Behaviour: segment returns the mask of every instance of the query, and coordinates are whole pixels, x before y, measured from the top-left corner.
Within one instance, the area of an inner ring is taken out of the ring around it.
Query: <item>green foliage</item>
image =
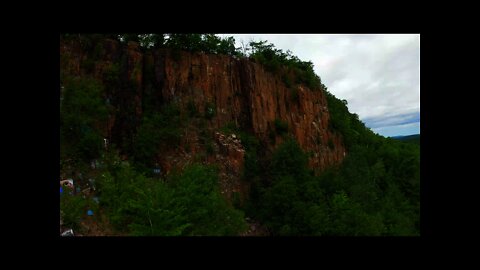
[[[102,148],[103,138],[97,127],[104,125],[108,115],[108,109],[102,97],[103,88],[99,83],[92,79],[86,78],[67,78],[61,83],[65,86],[62,104],[60,111],[61,115],[60,119],[61,123],[60,129],[61,133],[61,146],[64,153],[71,158],[88,161],[93,158],[99,156]]]
[[[233,192],[232,197],[232,204],[234,208],[239,209],[242,207],[242,203],[240,197],[240,193],[238,192]]]
[[[354,145],[366,145],[371,144],[375,139],[375,134],[371,130],[366,127],[364,123],[360,121],[358,115],[354,113],[349,113],[346,100],[340,100],[326,90],[325,92],[327,100],[328,108],[330,114],[329,127],[333,132],[339,132],[342,136],[347,150],[351,150]]]
[[[135,191],[137,197],[132,197],[129,201],[129,207],[136,214],[132,216],[132,222],[128,226],[131,235],[136,236],[180,236],[184,234],[186,229],[194,225],[189,223],[186,217],[187,209],[179,207],[174,192],[164,184],[155,184],[150,191],[138,188]]]
[[[187,235],[235,235],[246,228],[243,218],[243,213],[230,207],[221,195],[218,186],[218,178],[216,170],[212,168],[199,165],[194,165],[189,167],[180,175],[173,176],[171,181],[174,185],[176,197],[181,207],[188,209],[188,221],[195,225],[187,229]]]
[[[332,150],[333,150],[335,146],[334,145],[333,140],[330,138],[328,141],[328,147]]]
[[[193,100],[189,100],[187,104],[187,110],[189,117],[198,117],[199,115],[199,113],[197,108]]]
[[[276,136],[276,132],[274,128],[271,126],[269,126],[268,129],[268,135],[271,143],[273,144],[275,141]]]
[[[289,139],[278,147],[273,154],[267,170],[263,176],[271,180],[253,184],[252,190],[258,194],[251,194],[259,198],[253,201],[257,205],[249,208],[250,213],[263,221],[274,235],[310,235],[314,234],[321,235],[324,233],[313,230],[312,226],[325,223],[327,221],[318,219],[328,215],[324,195],[316,179],[311,176],[311,173],[307,166],[307,157],[294,139]]]
[[[262,211],[265,211],[261,214],[266,218],[266,223],[274,232],[278,232],[283,235],[295,234],[293,233],[294,226],[289,226],[287,222],[293,218],[295,207],[295,202],[299,201],[299,191],[295,179],[291,176],[282,176],[277,179],[271,188],[267,189],[262,199],[263,205]],[[283,226],[288,225],[288,230]]]
[[[146,236],[209,235],[221,236],[226,235],[236,235],[246,228],[242,212],[231,207],[220,194],[218,187],[218,177],[215,168],[198,165],[192,165],[185,168],[183,172],[170,175],[166,182],[155,180],[138,173],[128,166],[118,163],[118,157],[111,155],[106,162],[108,170],[103,173],[98,182],[98,188],[100,203],[111,222],[118,231],[132,235]]]
[[[120,78],[120,68],[118,64],[116,63],[112,63],[105,69],[103,77],[104,82],[106,86],[111,88],[115,88],[119,86]]]
[[[287,175],[298,178],[303,178],[308,174],[307,170],[307,166],[308,160],[307,156],[300,147],[298,143],[293,138],[288,138],[285,142],[278,146],[272,156],[271,163],[271,172],[274,177],[285,176]]]
[[[310,61],[302,61],[296,56],[292,55],[290,51],[284,52],[280,49],[276,49],[273,44],[267,44],[267,41],[260,41],[258,42],[250,42],[252,52],[250,55],[251,58],[260,63],[270,72],[275,73],[283,72],[282,77],[283,82],[289,87],[291,87],[290,79],[287,74],[290,70],[294,75],[292,76],[296,79],[296,83],[303,83],[312,90],[320,89],[321,85],[321,80],[315,73],[313,69],[313,63]],[[283,71],[279,67],[286,67]]]
[[[163,34],[140,34],[139,37],[140,46],[148,49],[153,47],[154,48],[159,48],[164,46],[165,44],[165,35]]]
[[[79,226],[81,219],[85,212],[86,200],[82,196],[70,194],[70,192],[74,192],[71,189],[63,187],[63,192],[60,197],[60,203],[61,217],[65,226],[71,228],[75,230],[79,229]]]
[[[169,34],[168,36],[168,40],[166,41],[166,45],[170,48],[174,49],[190,51],[197,51],[201,49],[200,44],[201,46],[202,36],[201,34]]]
[[[287,88],[291,88],[293,85],[291,80],[287,74],[283,74],[282,76],[282,80],[285,85]]]
[[[236,124],[233,122],[229,122],[224,125],[224,126],[219,129],[223,134],[228,135],[235,134],[240,132],[239,128],[237,128]]]
[[[213,153],[214,151],[213,144],[210,140],[206,145],[206,151],[208,155],[214,154]]]
[[[236,132],[240,139],[242,143],[242,145],[247,152],[257,152],[260,146],[260,141],[253,135],[244,131],[239,130],[239,131]]]
[[[274,121],[275,129],[277,134],[282,135],[286,133],[288,133],[288,123],[279,119],[275,119]]]
[[[403,136],[399,137],[395,137],[392,139],[394,139],[405,142],[410,143],[417,144],[415,145],[420,145],[420,134],[416,134],[416,135]]]
[[[129,41],[138,42],[140,41],[140,35],[136,33],[130,33],[126,34],[120,35],[120,40],[123,42],[128,43]]]
[[[361,205],[355,202],[351,201],[347,194],[342,191],[331,196],[331,215],[330,215],[332,222],[330,228],[330,233],[334,235],[345,236],[363,236],[361,235],[373,236],[381,234],[382,226],[381,221],[374,215],[371,216],[366,214],[362,209]]]
[[[219,130],[226,134],[238,134],[245,149],[245,169],[241,177],[252,185],[249,199],[242,206],[239,194],[233,193],[233,204],[261,222],[275,235],[419,235],[420,203],[420,152],[417,144],[408,144],[376,135],[362,123],[357,115],[348,111],[348,102],[331,95],[314,72],[312,62],[303,62],[289,52],[286,53],[265,42],[251,42],[251,59],[264,65],[265,69],[278,74],[290,91],[291,100],[298,101],[298,84],[303,84],[313,90],[320,89],[325,90],[330,116],[329,129],[342,137],[347,150],[347,155],[340,166],[328,169],[316,177],[308,167],[308,158],[295,140],[288,138],[270,154],[255,136],[244,131],[232,122]],[[145,94],[143,118],[138,129],[132,129],[132,151],[122,144],[122,152],[133,153],[134,168],[122,163],[114,151],[103,152],[103,135],[100,131],[105,126],[110,107],[105,104],[106,92],[134,90],[132,82],[121,80],[128,67],[128,60],[124,54],[119,62],[106,67],[102,85],[90,78],[72,78],[61,72],[61,84],[65,87],[61,95],[61,156],[63,165],[67,157],[73,159],[69,164],[81,164],[101,156],[106,167],[99,170],[98,189],[101,208],[118,231],[133,235],[235,235],[245,228],[242,212],[231,207],[219,193],[217,172],[214,168],[199,165],[187,166],[183,172],[174,173],[162,180],[148,178],[155,160],[163,151],[179,146],[184,121],[175,105],[165,106],[154,100],[155,85],[154,74],[145,74]],[[200,52],[242,56],[235,47],[233,38],[220,38],[212,34],[133,34],[122,37],[123,41],[139,41],[142,48],[170,48],[173,54],[182,55],[181,51]],[[82,63],[82,70],[92,73],[95,65],[94,59],[102,56],[101,35],[63,35],[61,39],[78,41],[89,56]],[[81,197],[65,194],[61,199],[62,215],[66,225],[76,228],[89,203]],[[269,127],[269,135],[272,143],[278,135],[287,135],[289,128],[287,123],[277,119]],[[215,103],[207,103],[203,116],[194,120],[203,126],[216,115]],[[214,153],[211,134],[201,127],[200,135],[208,154]],[[188,117],[197,117],[200,113],[191,99],[186,105]],[[134,112],[122,107],[117,119],[126,119]],[[152,69],[153,62],[145,63],[144,69]],[[328,147],[334,148],[333,140],[328,140]],[[200,153],[199,157],[204,158],[206,153]],[[143,68],[137,65],[135,72]]]
[[[181,137],[181,129],[182,123],[179,110],[175,105],[171,104],[163,108],[161,112],[150,115],[144,116],[135,138],[133,156],[137,164],[142,164],[150,167],[153,165],[155,157],[162,147],[169,147],[179,145]]]
[[[214,103],[208,102],[207,102],[205,107],[205,111],[204,114],[206,119],[211,120],[216,114],[216,107]]]
[[[240,55],[240,53],[236,50],[235,45],[235,41],[233,37],[220,38],[213,34],[169,34],[165,44],[165,46],[171,48],[175,50],[181,50],[193,52],[203,52],[213,54]]]
[[[401,235],[419,235],[419,152],[416,146],[407,147],[401,142],[395,143],[377,136],[369,146],[357,145],[351,150],[339,168],[331,168],[315,178],[308,168],[306,155],[294,140],[287,140],[274,151],[268,166],[251,171],[246,156],[245,174],[251,179],[252,187],[247,209],[249,215],[254,216],[269,228],[273,235],[346,235],[350,236]]]
[[[243,131],[236,132],[237,133],[245,150],[244,163],[244,169],[242,178],[248,182],[252,182],[255,176],[259,175],[260,171],[259,160],[258,153],[260,149],[260,143],[258,139],[253,135]]]

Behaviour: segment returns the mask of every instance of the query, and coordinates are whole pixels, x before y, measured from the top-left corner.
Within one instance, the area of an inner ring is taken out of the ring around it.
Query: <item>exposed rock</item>
[[[339,163],[343,158],[344,148],[341,137],[329,131],[328,126],[329,117],[326,105],[326,98],[323,91],[313,91],[303,86],[298,86],[299,102],[294,102],[290,96],[290,90],[281,82],[280,78],[264,70],[262,66],[245,59],[237,60],[227,56],[189,53],[183,52],[178,62],[171,58],[169,50],[158,50],[155,54],[155,63],[157,72],[164,68],[164,72],[158,72],[156,80],[164,85],[162,92],[164,100],[178,100],[185,109],[188,98],[194,96],[194,102],[199,111],[204,111],[206,103],[215,103],[217,113],[224,110],[226,114],[216,114],[208,124],[213,128],[219,128],[231,122],[238,123],[241,128],[252,130],[257,137],[262,140],[267,140],[269,128],[273,126],[275,119],[280,119],[287,122],[291,132],[304,150],[320,153],[319,157],[311,157],[310,166],[321,170],[329,166]],[[321,147],[327,145],[330,138],[336,147],[332,149]],[[167,91],[173,87],[175,92]],[[231,138],[235,139],[236,135],[232,134]],[[276,142],[282,142],[278,138]]]
[[[265,70],[261,65],[244,58],[240,59],[228,56],[199,53],[180,52],[176,58],[169,49],[146,50],[144,53],[136,42],[121,44],[116,40],[105,39],[99,41],[100,52],[95,58],[77,42],[60,40],[60,59],[62,72],[76,76],[89,72],[102,82],[109,67],[114,63],[123,68],[119,75],[120,87],[113,89],[107,89],[105,95],[112,98],[111,106],[115,107],[115,113],[109,117],[107,126],[101,128],[104,137],[108,138],[110,143],[122,147],[131,141],[140,122],[146,90],[151,88],[149,96],[158,107],[171,102],[178,104],[182,115],[187,115],[190,101],[201,114],[209,110],[214,115],[206,121],[206,130],[212,132],[230,123],[235,123],[240,129],[250,131],[272,151],[283,140],[278,134],[270,144],[269,132],[274,126],[275,119],[280,119],[288,124],[290,134],[294,135],[303,150],[315,153],[310,157],[309,165],[318,171],[341,162],[345,155],[345,148],[340,135],[332,133],[328,128],[329,115],[325,93],[320,90],[313,91],[301,85],[297,86],[298,99],[292,98],[290,89],[285,86],[280,77]],[[229,174],[222,181],[226,183],[240,177],[245,153],[241,142],[235,134],[227,136],[218,132],[214,135],[216,142],[215,153],[209,156],[206,161],[221,164]],[[189,146],[193,154],[206,148],[198,142],[196,131],[191,131],[180,147],[163,153],[160,162],[163,172],[167,173],[176,166],[182,167],[194,158],[178,150]],[[95,66],[93,71],[88,71],[83,64],[88,60],[94,60]],[[229,188],[229,192],[242,189],[240,183]],[[331,150],[327,143],[331,140],[334,146]]]

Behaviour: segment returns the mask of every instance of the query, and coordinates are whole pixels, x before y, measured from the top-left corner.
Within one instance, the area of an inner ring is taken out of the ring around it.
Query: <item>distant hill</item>
[[[399,136],[391,137],[394,139],[406,142],[414,143],[420,145],[420,134],[415,134],[413,135],[403,136]]]

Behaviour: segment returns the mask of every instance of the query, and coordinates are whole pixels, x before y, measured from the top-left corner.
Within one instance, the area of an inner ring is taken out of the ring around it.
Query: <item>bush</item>
[[[308,170],[307,166],[308,160],[307,156],[304,152],[300,147],[296,140],[289,138],[276,148],[272,156],[270,171],[274,177],[287,176],[292,176],[298,178],[304,177],[308,174]]]
[[[67,78],[61,83],[65,86],[60,116],[61,124],[60,128],[61,136],[61,148],[64,153],[74,159],[81,159],[87,162],[92,158],[100,155],[103,143],[103,139],[97,127],[104,126],[108,116],[108,109],[102,97],[103,89],[102,85],[93,79],[87,78]]]
[[[233,122],[229,122],[219,129],[222,133],[226,135],[235,134],[240,132],[239,128],[237,128],[236,124]]]
[[[103,77],[105,83],[107,87],[109,87],[114,88],[119,86],[120,84],[120,68],[118,64],[114,63],[112,63],[105,69]]]
[[[208,155],[209,155],[213,154],[214,150],[213,144],[210,140],[206,145],[206,151]]]
[[[268,131],[268,135],[271,143],[273,144],[275,141],[276,136],[275,129],[270,126],[269,125]]]
[[[85,205],[86,207],[86,201],[81,196],[75,195],[70,194],[71,190],[64,187],[60,199],[60,203],[61,217],[65,226],[78,231],[81,219],[84,214],[86,210]]]
[[[287,74],[283,74],[282,76],[282,80],[285,85],[287,88],[291,88],[292,87],[292,83],[290,79]]]
[[[274,123],[277,134],[281,135],[288,132],[288,123],[279,119],[275,119]]]
[[[332,151],[335,147],[332,139],[330,138],[328,141],[328,146]]]
[[[247,228],[243,218],[243,212],[236,210],[229,205],[220,193],[218,185],[218,174],[215,168],[195,164],[186,167],[181,173],[175,172],[170,174],[166,182],[148,178],[129,167],[118,162],[118,156],[110,153],[104,162],[107,166],[106,170],[97,181],[100,203],[111,223],[120,232],[132,235],[144,236],[209,235],[215,236],[236,235]]]
[[[161,113],[155,113],[149,116],[144,116],[142,123],[139,128],[134,143],[134,148],[133,152],[136,162],[149,166],[153,165],[154,158],[159,151],[161,147],[165,147],[178,146],[180,143],[182,122],[180,118],[180,114],[178,109],[175,105],[171,104],[162,109]]]
[[[197,117],[198,115],[198,111],[193,100],[189,100],[187,104],[187,110],[189,117]]]
[[[205,117],[206,119],[211,120],[216,114],[216,108],[214,104],[210,102],[208,102],[205,107]]]
[[[310,61],[302,61],[297,57],[292,55],[290,51],[286,53],[279,49],[276,49],[273,44],[267,44],[267,41],[262,41],[258,42],[250,42],[252,53],[249,58],[256,60],[255,61],[264,65],[266,69],[273,73],[277,73],[281,66],[287,67],[287,71],[291,71],[293,72],[296,83],[302,83],[309,87],[312,91],[321,87],[321,80],[315,73],[313,69],[313,63]],[[289,88],[291,84],[288,77],[284,74],[282,79]]]
[[[189,210],[186,215],[186,220],[193,225],[185,229],[185,235],[235,235],[247,228],[243,218],[243,213],[230,207],[220,193],[218,187],[218,176],[215,168],[198,165],[192,165],[184,170],[182,174],[174,175],[170,181],[173,185],[178,203],[178,207]]]

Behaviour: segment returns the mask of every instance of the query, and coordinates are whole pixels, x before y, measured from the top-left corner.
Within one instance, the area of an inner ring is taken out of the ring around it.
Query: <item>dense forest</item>
[[[412,143],[419,145],[420,145],[420,134],[418,134],[414,135],[402,136],[392,137],[392,138],[397,140],[405,142]]]
[[[108,38],[122,43],[137,42],[143,50],[163,48],[170,50],[174,56],[183,51],[195,53],[215,54],[248,59],[263,66],[268,71],[281,77],[283,83],[292,90],[292,98],[299,98],[295,85],[305,85],[311,91],[325,91],[330,117],[329,130],[342,136],[347,153],[341,165],[331,167],[317,175],[308,165],[309,153],[304,151],[289,131],[289,127],[280,119],[275,122],[275,132],[284,139],[271,153],[265,152],[265,147],[252,132],[234,124],[226,126],[220,131],[227,135],[236,134],[240,139],[245,150],[244,165],[241,178],[251,186],[246,201],[234,196],[232,200],[225,200],[218,186],[219,168],[214,164],[207,165],[201,162],[193,162],[164,176],[158,175],[150,169],[156,166],[154,158],[158,151],[167,151],[179,145],[182,137],[181,128],[194,123],[199,126],[216,115],[215,108],[207,106],[203,111],[192,105],[188,114],[182,114],[174,103],[160,105],[148,99],[143,104],[144,114],[132,139],[124,141],[121,146],[106,142],[104,127],[108,125],[109,116],[116,110],[107,94],[113,89],[130,87],[131,82],[116,79],[126,69],[121,63],[109,66],[107,74],[101,82],[90,76],[72,76],[60,68],[60,179],[73,178],[79,183],[85,183],[92,191],[86,195],[77,189],[60,188],[60,205],[62,226],[73,229],[79,235],[89,235],[92,227],[106,235],[163,236],[238,236],[247,230],[246,218],[255,220],[265,228],[265,236],[420,236],[420,146],[377,135],[364,125],[356,113],[349,113],[347,100],[340,100],[330,93],[314,70],[312,61],[302,61],[289,51],[284,52],[266,41],[253,41],[237,49],[233,37],[221,38],[213,34],[110,34],[106,35],[62,34],[60,39],[78,42],[92,56],[89,61],[84,61],[82,68],[90,70],[100,49],[96,45],[98,40]],[[207,154],[212,151],[212,135],[202,134]],[[86,215],[88,209],[94,213],[93,217]],[[129,112],[122,112],[127,122]]]

